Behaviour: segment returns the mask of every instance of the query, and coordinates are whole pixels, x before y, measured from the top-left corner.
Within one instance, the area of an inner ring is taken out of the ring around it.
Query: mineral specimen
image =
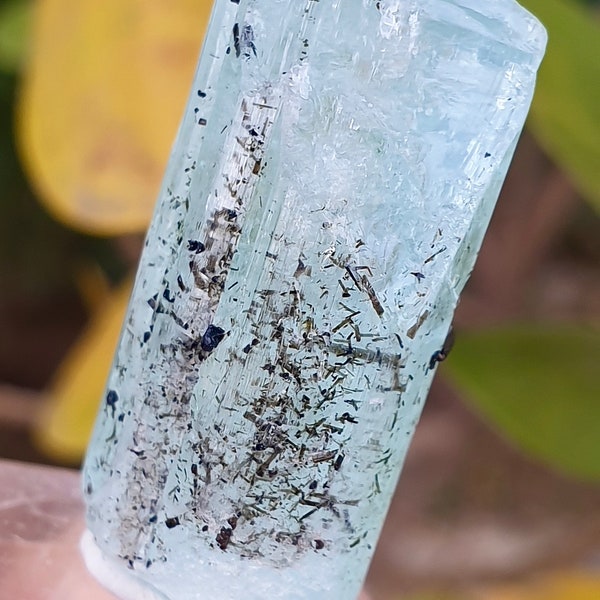
[[[471,270],[528,109],[546,36],[539,23],[512,0],[231,0],[217,0],[198,71],[146,243],[126,321],[84,471],[88,527],[83,546],[89,567],[122,598],[347,600],[358,593],[438,360],[447,352],[446,338],[458,296]]]

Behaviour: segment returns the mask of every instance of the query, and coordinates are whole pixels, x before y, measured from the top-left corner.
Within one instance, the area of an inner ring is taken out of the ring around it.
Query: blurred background
[[[419,426],[367,581],[374,600],[538,600],[600,599],[600,33],[600,3],[589,0],[523,0],[523,4],[543,21],[549,32],[549,45],[530,115],[473,276],[466,289],[455,319],[456,344],[448,360],[440,368]],[[188,91],[211,4],[209,0],[78,0],[0,0],[0,458],[77,467],[82,458],[118,334],[140,247]]]

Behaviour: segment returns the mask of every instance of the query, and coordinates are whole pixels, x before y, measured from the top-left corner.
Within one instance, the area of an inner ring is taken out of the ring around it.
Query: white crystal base
[[[80,543],[80,547],[86,566],[90,572],[103,586],[122,600],[169,600],[164,595],[151,586],[140,581],[135,575],[116,560],[104,554],[95,541],[91,532],[87,530],[83,533]]]

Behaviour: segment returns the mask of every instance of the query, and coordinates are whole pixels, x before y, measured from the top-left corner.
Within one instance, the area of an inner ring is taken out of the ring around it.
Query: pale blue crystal
[[[348,600],[357,594],[365,574],[461,290],[471,270],[530,103],[546,36],[540,24],[512,0],[485,2],[470,0],[217,0],[192,91],[145,246],[132,299],[84,471],[89,531],[83,545],[88,566],[123,598]]]

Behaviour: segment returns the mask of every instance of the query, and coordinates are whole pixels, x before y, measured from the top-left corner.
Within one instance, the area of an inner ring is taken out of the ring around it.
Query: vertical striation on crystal
[[[512,0],[238,0],[216,0],[198,71],[147,239],[126,321],[84,469],[88,528],[83,544],[88,566],[123,598],[345,600],[357,594],[365,574],[461,290],[471,270],[530,103],[546,40],[542,26]]]

